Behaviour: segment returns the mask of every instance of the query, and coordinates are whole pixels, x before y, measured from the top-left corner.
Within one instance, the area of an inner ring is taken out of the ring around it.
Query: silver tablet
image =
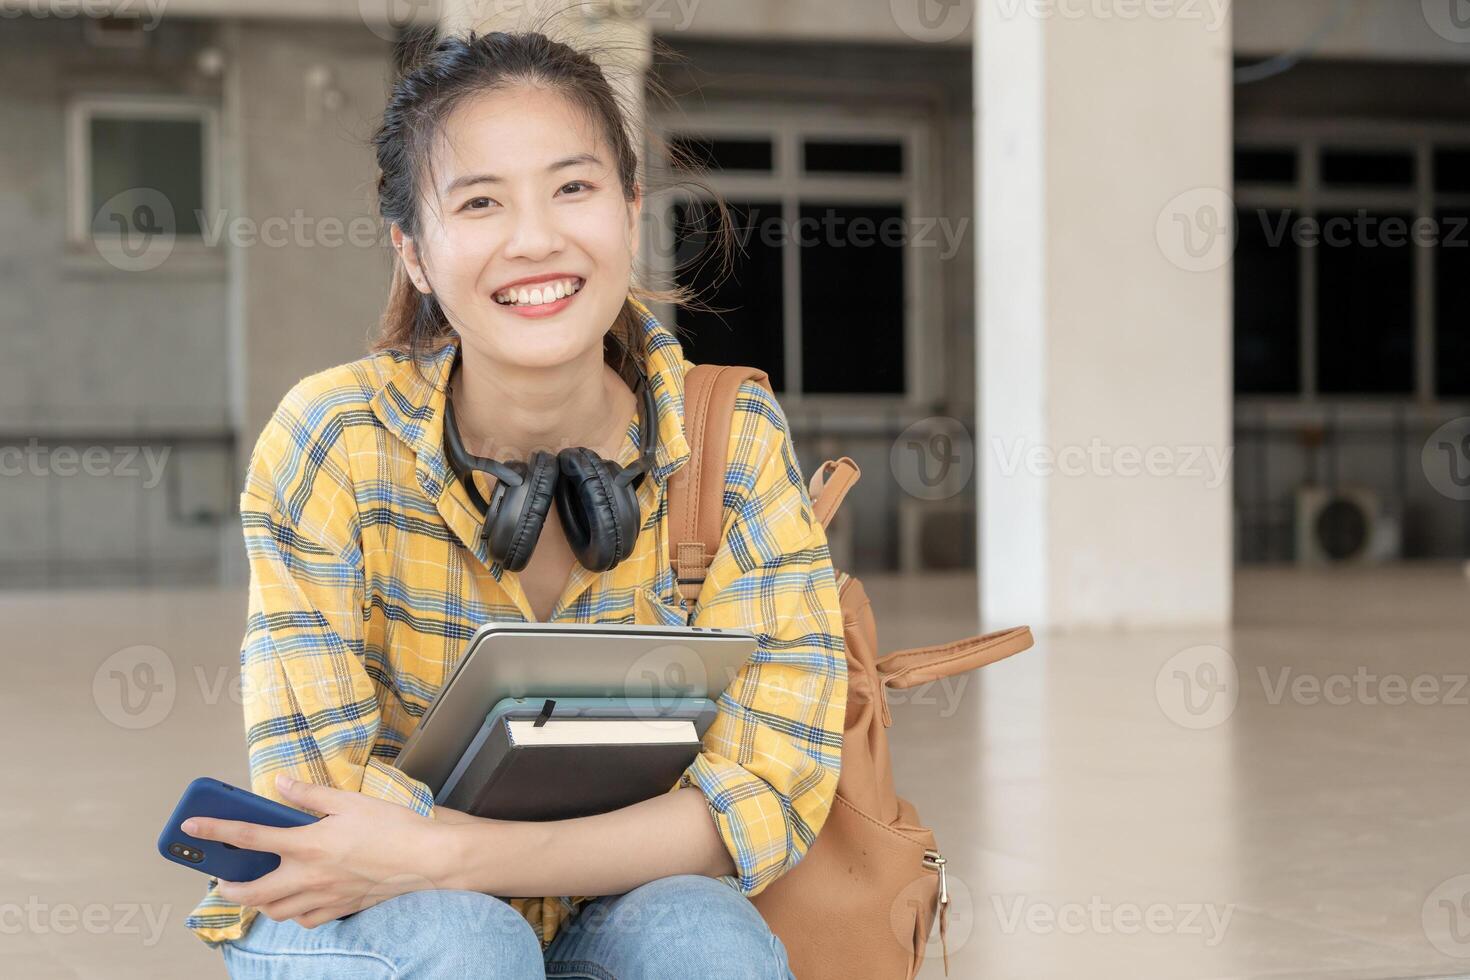
[[[455,668],[393,764],[406,774],[427,784],[436,794],[496,702],[508,697],[627,697],[668,702],[681,697],[718,697],[757,648],[757,637],[749,631],[679,626],[531,622],[488,622],[476,631]]]

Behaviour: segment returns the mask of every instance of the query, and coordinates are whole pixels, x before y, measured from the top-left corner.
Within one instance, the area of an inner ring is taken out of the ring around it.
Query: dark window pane
[[[1299,299],[1300,251],[1291,233],[1292,211],[1241,209],[1237,211],[1237,243],[1234,258],[1234,332],[1235,390],[1240,394],[1297,393],[1300,389]]]
[[[91,156],[91,201],[93,231],[119,232],[118,221],[134,221],[136,209],[128,198],[137,197],[137,206],[149,208],[150,216],[135,217],[142,225],[157,221],[157,226],[178,234],[195,235],[200,233],[198,214],[204,207],[203,193],[202,124],[196,120],[94,117],[90,124]],[[163,195],[173,212],[174,228],[166,228],[166,215],[152,215],[154,194],[141,194],[145,189]]]
[[[1436,149],[1433,160],[1434,172],[1434,186],[1436,191],[1447,193],[1470,193],[1470,147],[1444,147]]]
[[[1409,151],[1391,151],[1323,150],[1321,158],[1321,176],[1324,184],[1342,186],[1410,187],[1414,180],[1414,157]]]
[[[1407,394],[1414,389],[1414,255],[1409,236],[1413,215],[1358,211],[1320,214],[1321,240],[1317,247],[1317,343],[1319,391],[1331,394]]]
[[[903,174],[903,147],[898,142],[845,142],[808,140],[803,143],[804,169],[809,172],[868,174]]]
[[[692,288],[714,312],[680,308],[677,317],[685,356],[694,363],[740,364],[765,369],[776,392],[783,391],[784,372],[781,207],[778,202],[727,202],[729,206],[738,244],[731,274],[718,283],[722,256],[711,234],[717,215],[710,205],[675,206],[676,283]]]
[[[901,206],[806,203],[801,206],[796,243],[800,246],[803,391],[811,393],[901,393],[905,390],[904,339],[904,216]]]
[[[1234,179],[1236,183],[1279,184],[1294,184],[1297,178],[1297,154],[1295,149],[1236,148],[1234,156]]]
[[[1439,233],[1435,256],[1435,277],[1436,391],[1440,397],[1461,397],[1470,395],[1470,209],[1437,211]]]
[[[773,143],[768,139],[713,138],[687,134],[671,137],[670,146],[676,167],[686,160],[699,168],[713,170],[737,170],[771,172],[773,165]]]

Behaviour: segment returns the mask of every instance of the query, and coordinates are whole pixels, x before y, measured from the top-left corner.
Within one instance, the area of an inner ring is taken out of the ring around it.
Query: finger
[[[325,908],[333,903],[333,896],[323,892],[302,892],[276,901],[257,906],[260,913],[275,921],[284,921],[293,919],[319,909]]]
[[[304,828],[279,828],[245,822],[206,817],[192,817],[181,823],[181,829],[187,834],[196,838],[221,842],[245,849],[269,852],[284,856],[294,845],[293,833]]]
[[[294,866],[283,866],[253,881],[243,882],[220,882],[216,889],[218,895],[226,900],[242,906],[259,908],[303,893],[309,889]]]
[[[340,918],[360,909],[351,906],[338,904],[338,905],[320,907],[309,912],[295,917],[295,921],[304,928],[311,929]]]
[[[279,773],[275,780],[277,788],[286,802],[298,808],[311,810],[325,814],[333,814],[342,812],[361,799],[360,794],[341,790],[333,787],[302,780],[296,780],[284,773]]]

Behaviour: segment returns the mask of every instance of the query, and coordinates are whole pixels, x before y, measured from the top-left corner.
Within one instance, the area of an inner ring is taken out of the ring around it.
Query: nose
[[[563,237],[550,208],[545,203],[518,208],[512,218],[512,227],[503,251],[507,258],[522,258],[532,261],[541,260],[559,253],[563,248]]]

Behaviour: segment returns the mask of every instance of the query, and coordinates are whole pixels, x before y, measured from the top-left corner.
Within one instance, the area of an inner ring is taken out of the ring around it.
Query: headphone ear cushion
[[[506,569],[519,572],[527,565],[538,540],[551,505],[558,479],[557,458],[544,451],[535,451],[528,462],[514,461],[506,464],[525,478],[520,486],[505,486],[505,493],[498,507],[494,509],[487,530],[489,538],[488,546],[491,557],[501,561]]]
[[[635,486],[619,485],[615,479],[622,471],[622,466],[604,459],[586,447],[569,447],[558,454],[561,476],[556,488],[557,507],[565,533],[573,551],[583,566],[595,571],[606,571],[631,554],[639,532],[640,516]]]

